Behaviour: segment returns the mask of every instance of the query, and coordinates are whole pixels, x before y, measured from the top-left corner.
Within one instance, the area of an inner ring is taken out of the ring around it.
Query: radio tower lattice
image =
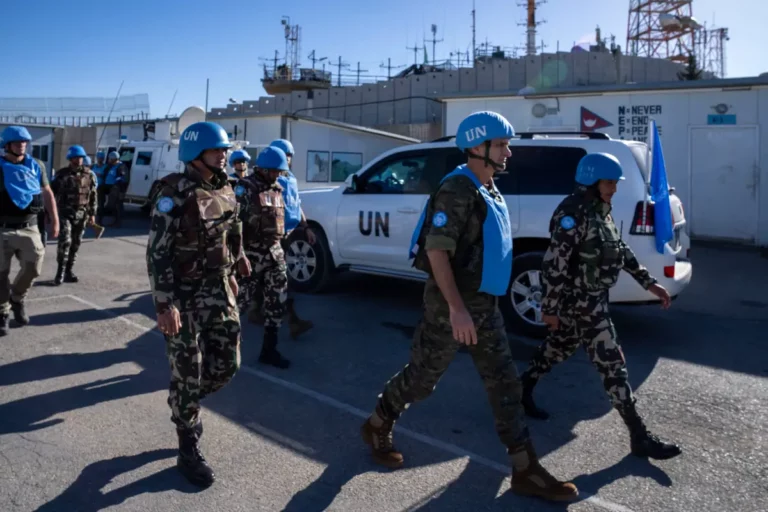
[[[627,33],[627,51],[629,55],[666,59],[681,63],[686,63],[691,55],[695,55],[695,32],[702,28],[693,17],[692,8],[692,0],[630,0]]]

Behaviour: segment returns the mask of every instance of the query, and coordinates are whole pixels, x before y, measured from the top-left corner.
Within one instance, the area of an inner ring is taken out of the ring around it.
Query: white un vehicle
[[[675,236],[666,246],[664,254],[659,254],[655,248],[653,203],[649,201],[647,181],[650,157],[646,143],[612,139],[601,133],[521,133],[510,141],[511,156],[506,169],[494,178],[508,205],[514,239],[513,273],[507,295],[500,304],[508,326],[515,331],[537,337],[546,336],[546,327],[541,320],[542,291],[540,273],[542,259],[550,241],[549,221],[559,202],[574,190],[576,166],[586,153],[605,152],[615,155],[623,166],[626,180],[621,182],[613,199],[613,217],[624,238],[642,263],[675,298],[691,281],[692,267],[688,259],[689,239],[684,229],[686,223],[681,202],[671,188],[670,197]],[[412,280],[425,280],[426,274],[414,268],[407,255],[412,233],[430,193],[435,190],[441,177],[467,161],[450,136],[432,142],[399,147],[382,154],[346,180],[345,184],[337,188],[301,191],[302,207],[319,240],[311,248],[299,235],[292,240],[287,255],[289,278],[297,290],[311,292],[320,291],[336,272],[344,270]],[[644,304],[659,301],[624,272],[610,294],[610,302]]]

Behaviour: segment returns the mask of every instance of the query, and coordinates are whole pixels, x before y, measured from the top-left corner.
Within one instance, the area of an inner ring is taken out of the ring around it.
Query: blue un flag
[[[650,189],[651,187],[651,199],[655,202],[654,214],[655,238],[657,251],[663,255],[665,244],[673,239],[673,229],[669,196],[669,189],[666,168],[661,143],[657,126],[655,121],[651,121],[653,146]]]

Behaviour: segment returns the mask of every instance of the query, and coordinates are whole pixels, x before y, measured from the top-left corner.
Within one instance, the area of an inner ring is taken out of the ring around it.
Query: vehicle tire
[[[507,328],[515,333],[539,339],[545,338],[548,332],[547,326],[541,320],[541,303],[542,299],[541,270],[544,252],[531,252],[522,254],[514,258],[512,276],[507,295],[500,300],[500,308],[504,316]]]
[[[331,279],[334,268],[327,238],[321,229],[314,227],[313,231],[316,237],[315,245],[310,245],[306,239],[303,231],[294,231],[289,238],[285,254],[289,284],[292,290],[305,293],[316,293],[322,291]]]

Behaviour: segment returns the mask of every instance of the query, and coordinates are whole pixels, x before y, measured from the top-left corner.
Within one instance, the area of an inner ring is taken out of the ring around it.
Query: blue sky
[[[22,49],[23,70],[6,74],[0,82],[0,97],[81,96],[113,96],[124,79],[122,94],[149,93],[152,117],[167,114],[175,90],[179,90],[170,113],[178,113],[191,104],[205,104],[206,77],[210,79],[209,108],[225,106],[230,96],[240,101],[265,95],[261,83],[263,58],[272,58],[276,49],[283,55],[284,45],[281,16],[291,16],[291,23],[302,26],[301,64],[308,67],[311,50],[335,63],[340,55],[350,68],[342,72],[351,76],[359,61],[365,75],[387,77],[380,65],[391,58],[393,66],[413,64],[413,51],[405,49],[431,38],[430,24],[438,25],[437,58],[447,58],[450,51],[467,51],[471,42],[471,0],[390,0],[375,2],[337,0],[332,10],[328,1],[286,0],[271,3],[263,0],[130,0],[108,3],[100,0],[46,0],[34,2],[34,13],[20,17],[21,23],[3,22],[4,44]],[[768,17],[767,0],[694,0],[694,16],[702,22],[728,27],[727,76],[752,76],[768,71],[768,61],[763,50],[767,41],[763,24]],[[540,6],[537,17],[547,22],[539,26],[538,42],[545,41],[545,51],[566,50],[576,41],[593,41],[595,26],[600,25],[604,38],[615,34],[617,44],[625,47],[629,0],[550,0]],[[477,41],[508,47],[522,46],[525,41],[525,11],[522,0],[476,0]]]

